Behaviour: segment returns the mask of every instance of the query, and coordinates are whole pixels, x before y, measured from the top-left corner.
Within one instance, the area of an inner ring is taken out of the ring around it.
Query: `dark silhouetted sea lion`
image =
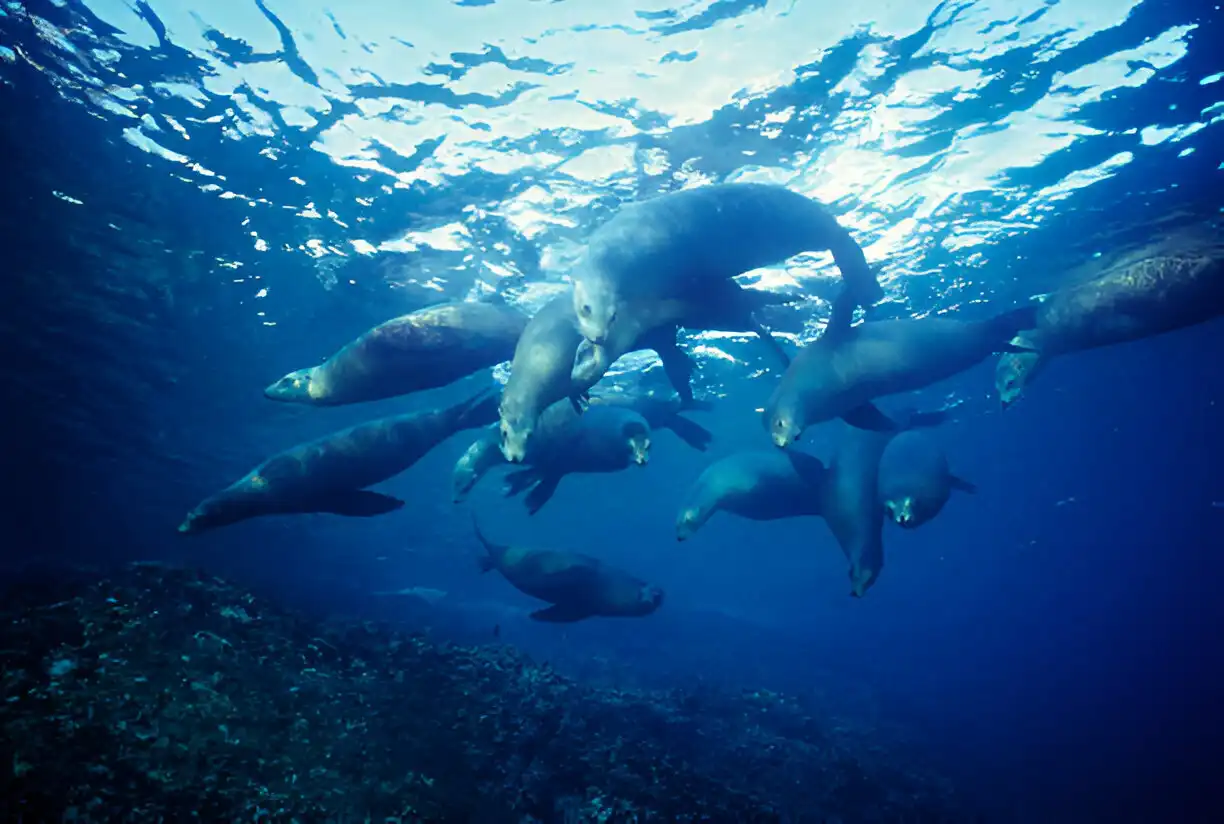
[[[1182,251],[1163,250],[1119,262],[1093,280],[1059,289],[1040,302],[1033,328],[1024,331],[1013,342],[1037,351],[1003,354],[996,367],[996,386],[1004,409],[1016,401],[1043,366],[1059,355],[1137,340],[1196,325],[1224,315],[1224,244],[1191,243]]]
[[[936,441],[927,434],[918,430],[909,430],[895,435],[888,443],[881,456],[878,474],[878,496],[887,516],[900,526],[913,529],[926,524],[941,511],[954,489],[969,493],[976,493],[976,486],[952,474],[945,454]]]
[[[822,492],[826,471],[822,461],[797,450],[740,451],[712,463],[704,470],[690,489],[676,520],[676,537],[680,542],[690,538],[715,512],[723,511],[756,521],[763,521],[821,514]]]
[[[651,614],[659,608],[665,598],[662,590],[593,557],[575,552],[531,549],[494,544],[483,535],[473,515],[474,531],[488,554],[480,559],[481,571],[497,570],[519,591],[553,605],[531,613],[530,618],[538,621],[564,623],[574,622],[593,617],[639,617]]]
[[[273,400],[322,406],[367,402],[447,385],[482,368],[491,367],[510,359],[529,319],[521,312],[500,302],[460,301],[426,307],[376,326],[348,344],[317,366],[293,371],[265,389],[265,396]]]
[[[821,204],[783,186],[752,183],[733,183],[696,187],[622,205],[614,215],[590,235],[584,258],[574,271],[574,305],[581,333],[591,342],[621,352],[644,331],[677,320],[666,299],[699,297],[710,286],[756,268],[777,264],[801,252],[831,250],[847,289],[859,305],[875,304],[884,294],[856,241]]]
[[[523,502],[530,513],[535,514],[551,498],[562,478],[567,474],[616,472],[635,464],[644,465],[648,462],[651,430],[648,423],[642,416],[630,410],[607,406],[595,406],[580,414],[566,399],[553,404],[541,414],[523,462],[528,467],[506,476],[504,491],[508,497],[528,490]],[[454,501],[461,501],[489,469],[506,462],[499,448],[497,430],[490,430],[472,444],[456,464],[452,477]]]
[[[529,440],[542,411],[555,402],[568,397],[577,405],[585,402],[586,395],[607,369],[605,365],[598,373],[577,374],[574,370],[576,352],[583,339],[576,326],[571,296],[568,290],[544,305],[528,324],[516,347],[508,381],[502,396],[500,411],[501,454],[510,462],[521,462],[527,453]],[[693,369],[692,360],[676,345],[674,328],[668,340],[667,329],[648,335],[641,341],[643,348],[654,348],[663,362],[665,371],[683,396],[693,397],[689,383]]]
[[[489,424],[497,418],[497,395],[487,390],[446,410],[397,415],[357,425],[299,445],[271,457],[232,485],[202,501],[179,526],[179,532],[195,533],[263,515],[313,513],[332,513],[350,516],[372,516],[386,513],[404,506],[401,500],[364,489],[403,472],[437,445],[456,432]]]
[[[920,389],[956,374],[976,364],[992,352],[1016,350],[1010,341],[1020,329],[1031,327],[1037,311],[1033,305],[982,320],[964,320],[946,317],[872,321],[850,326],[849,312],[840,311],[836,304],[827,331],[797,354],[767,403],[763,420],[775,445],[783,448],[798,439],[806,427],[838,417],[859,428],[886,431],[900,428],[872,403],[878,397]]]

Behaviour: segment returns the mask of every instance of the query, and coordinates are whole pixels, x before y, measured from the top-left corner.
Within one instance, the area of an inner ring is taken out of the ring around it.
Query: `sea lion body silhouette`
[[[1092,280],[1057,290],[1039,304],[1034,327],[1024,331],[1013,341],[1036,351],[1002,354],[996,368],[996,386],[1004,409],[1014,403],[1046,364],[1059,355],[1133,341],[1204,323],[1224,315],[1224,245],[1204,244],[1181,251],[1160,251],[1123,261]]]
[[[372,401],[444,386],[484,368],[491,367],[510,359],[529,319],[521,311],[500,303],[477,301],[459,301],[429,306],[378,325],[340,349],[320,365],[292,371],[263,390],[266,397],[274,400],[319,406],[331,406]]]
[[[900,526],[911,529],[920,527],[938,515],[955,489],[971,494],[976,492],[976,486],[952,474],[945,452],[929,434],[919,430],[908,430],[897,434],[889,440],[880,458],[878,474],[878,497],[887,516]]]
[[[1018,349],[1011,341],[1018,331],[1032,325],[1036,312],[1034,305],[981,320],[934,317],[913,319],[870,321],[851,327],[847,315],[836,310],[825,333],[798,353],[766,404],[764,422],[775,445],[783,448],[798,439],[808,426],[839,417],[856,427],[880,431],[895,431],[901,428],[874,405],[875,398],[916,390],[950,377],[978,363],[992,352]]]
[[[189,513],[177,530],[184,533],[195,533],[260,516],[278,514],[329,513],[359,517],[384,514],[404,506],[402,500],[364,489],[403,472],[438,444],[460,430],[484,426],[497,418],[497,394],[486,390],[445,410],[396,415],[360,424],[293,447],[271,457],[225,489],[205,499]]]
[[[473,517],[474,532],[488,554],[480,559],[481,571],[496,570],[518,590],[532,597],[551,603],[549,607],[530,613],[530,619],[546,622],[569,623],[593,617],[642,617],[655,612],[663,602],[664,594],[661,589],[589,555],[567,551],[530,549],[496,544],[486,538]]]
[[[525,468],[506,475],[503,491],[507,497],[526,492],[524,503],[530,514],[535,514],[550,500],[562,479],[568,474],[617,472],[633,465],[645,465],[649,459],[651,429],[646,420],[632,410],[597,405],[580,414],[567,399],[553,404],[542,413],[524,459]],[[498,432],[490,429],[474,442],[456,464],[452,476],[453,501],[460,502],[490,469],[506,462],[500,450]]]
[[[584,404],[589,391],[606,371],[578,373],[574,369],[577,350],[583,339],[577,328],[570,293],[566,291],[546,303],[529,322],[515,349],[510,375],[503,393],[500,408],[500,440],[502,454],[510,462],[524,461],[532,433],[543,410],[561,399],[568,398],[577,406]],[[674,329],[669,337],[665,329],[647,336],[642,342],[645,348],[654,348],[661,358],[666,373],[675,384],[678,392],[691,399],[690,379],[694,368],[692,360],[676,343]]]
[[[705,524],[714,513],[722,511],[755,521],[764,521],[821,514],[826,470],[820,459],[794,449],[786,450],[752,450],[735,453],[710,464],[700,475],[690,489],[676,520],[676,536],[679,541],[686,540]]]
[[[621,352],[643,331],[677,319],[667,299],[698,297],[705,288],[753,269],[776,264],[804,251],[831,251],[848,290],[863,306],[878,301],[883,293],[857,242],[820,203],[782,186],[752,183],[728,183],[685,189],[626,204],[590,235],[584,258],[574,272],[574,305],[581,333],[592,343]]]

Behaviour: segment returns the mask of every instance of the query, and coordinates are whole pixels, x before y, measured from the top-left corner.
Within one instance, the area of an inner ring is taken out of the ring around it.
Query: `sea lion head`
[[[526,457],[528,440],[532,431],[532,427],[525,418],[517,417],[509,417],[502,415],[499,424],[499,445],[505,459],[512,463],[521,463]]]
[[[763,421],[775,446],[783,448],[797,441],[802,432],[802,422],[798,405],[783,398],[779,400],[772,400],[765,410]]]
[[[995,384],[1000,400],[1001,408],[1006,409],[1015,403],[1022,394],[1028,382],[1032,380],[1040,364],[1039,352],[1009,352],[1001,355],[996,366]]]
[[[617,319],[618,307],[616,297],[602,280],[575,279],[573,292],[574,308],[580,333],[593,344],[600,345],[607,342],[612,332]]]
[[[627,610],[627,615],[640,616],[651,614],[661,606],[665,597],[662,588],[643,582],[638,589],[636,602]]]
[[[319,403],[326,399],[327,392],[321,381],[317,379],[315,368],[305,368],[291,372],[265,388],[264,393],[266,398],[277,401],[303,403]]]
[[[695,533],[709,518],[712,512],[706,507],[690,506],[681,510],[676,519],[676,537],[678,541],[685,541]]]
[[[633,462],[639,466],[646,465],[649,460],[649,452],[651,444],[651,433],[649,425],[639,416],[634,415],[622,424],[621,431],[627,442]]]

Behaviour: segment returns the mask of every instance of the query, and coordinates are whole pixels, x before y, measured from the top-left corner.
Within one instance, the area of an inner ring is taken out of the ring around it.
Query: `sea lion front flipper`
[[[957,476],[951,474],[949,481],[951,488],[970,494],[976,494],[977,490],[976,485]]]
[[[536,621],[558,623],[572,623],[591,617],[593,613],[586,608],[575,604],[555,604],[549,607],[530,613],[528,617]]]
[[[512,497],[532,487],[541,481],[543,474],[538,468],[530,467],[509,473],[504,477],[503,492],[504,497]]]
[[[589,390],[569,397],[574,410],[578,414],[584,413],[589,407],[591,400],[591,396]]]
[[[845,422],[856,428],[870,431],[885,432],[895,431],[901,428],[898,424],[886,415],[872,403],[867,402],[849,411],[841,416]]]
[[[541,478],[527,494],[524,498],[524,503],[530,515],[535,515],[551,498],[555,492],[561,479],[562,475],[546,475]]]
[[[784,369],[790,365],[791,360],[790,356],[782,346],[774,335],[756,318],[755,314],[750,314],[749,319],[752,329],[768,347],[773,354],[781,363]]]
[[[312,502],[314,511],[353,517],[370,517],[388,513],[405,506],[405,501],[383,494],[365,490],[350,490],[331,494]]]
[[[670,429],[682,440],[691,447],[702,452],[706,451],[713,439],[713,434],[706,428],[689,419],[677,414],[667,420],[665,427]]]

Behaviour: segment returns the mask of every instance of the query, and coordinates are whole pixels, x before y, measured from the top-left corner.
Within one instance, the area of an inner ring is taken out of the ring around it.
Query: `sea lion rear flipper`
[[[895,431],[901,428],[898,424],[886,415],[872,403],[867,402],[849,411],[841,416],[846,423],[857,428],[870,431],[887,432]]]
[[[753,314],[749,316],[752,329],[768,347],[773,355],[779,360],[784,368],[789,367],[791,360],[790,356],[782,346],[774,335]]]
[[[574,604],[555,604],[549,607],[530,613],[528,617],[536,621],[558,623],[572,623],[591,617],[593,613],[584,607]]]
[[[668,419],[662,428],[669,428],[682,440],[691,447],[699,451],[706,451],[713,439],[713,434],[706,428],[689,419],[677,414]]]
[[[977,490],[976,485],[957,476],[951,474],[949,481],[951,488],[970,494],[976,494]]]
[[[333,493],[314,502],[315,511],[324,512],[353,517],[370,517],[385,514],[403,507],[405,502],[394,497],[366,490],[350,490]]]
[[[591,396],[589,391],[570,396],[570,400],[575,412],[581,414],[588,409],[591,401]]]

